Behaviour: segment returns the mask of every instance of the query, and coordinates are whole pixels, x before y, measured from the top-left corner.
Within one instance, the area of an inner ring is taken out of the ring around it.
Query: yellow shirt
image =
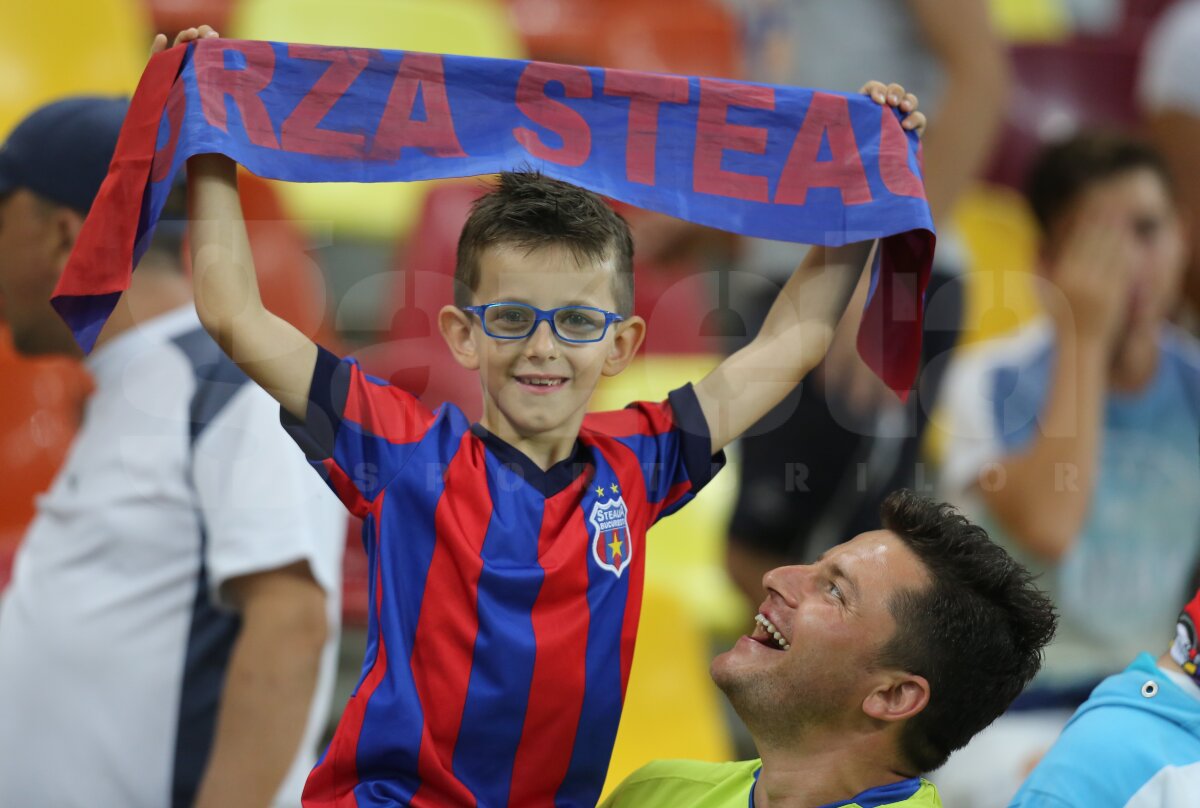
[[[752,794],[761,766],[760,760],[725,763],[711,763],[696,761],[665,760],[652,762],[627,777],[602,804],[602,808],[753,808]],[[831,804],[821,808],[941,808],[942,804],[933,784],[921,778],[912,778],[900,782],[869,789],[845,801]]]

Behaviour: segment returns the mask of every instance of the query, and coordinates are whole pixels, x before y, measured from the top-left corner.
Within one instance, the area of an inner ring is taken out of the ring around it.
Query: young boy
[[[361,680],[305,790],[305,805],[594,805],[600,794],[617,728],[639,620],[645,532],[657,519],[683,506],[723,463],[722,448],[770,410],[822,358],[873,244],[813,250],[785,288],[757,338],[698,383],[672,392],[666,402],[636,404],[620,412],[584,414],[599,378],[625,369],[645,337],[646,323],[633,314],[632,243],[627,225],[595,194],[533,173],[503,174],[495,190],[477,203],[459,239],[456,303],[440,310],[438,325],[457,361],[480,374],[485,414],[472,426],[452,404],[431,413],[410,394],[365,375],[352,359],[339,360],[261,306],[237,196],[235,164],[216,154],[189,160],[196,305],[202,323],[245,372],[281,402],[285,425],[347,507],[362,518],[371,573],[369,642]],[[924,119],[901,87],[870,83],[863,91],[908,113],[905,128],[921,128]]]

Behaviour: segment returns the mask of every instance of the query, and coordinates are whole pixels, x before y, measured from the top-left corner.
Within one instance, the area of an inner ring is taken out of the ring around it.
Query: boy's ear
[[[439,329],[446,343],[457,362],[468,370],[477,370],[481,364],[473,328],[472,315],[453,305],[446,305],[438,313],[438,323]]]
[[[632,316],[616,325],[616,335],[611,349],[602,369],[603,376],[615,376],[626,368],[639,349],[646,335],[646,323],[640,316]]]
[[[897,673],[878,685],[866,698],[863,703],[863,712],[877,721],[894,722],[908,719],[923,711],[928,704],[930,696],[930,685],[924,677],[906,673]]]

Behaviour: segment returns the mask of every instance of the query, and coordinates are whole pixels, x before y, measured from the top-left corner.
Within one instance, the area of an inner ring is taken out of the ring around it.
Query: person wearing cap
[[[42,498],[17,556],[12,580],[0,603],[0,806],[92,806],[151,807],[297,805],[331,701],[338,630],[340,565],[346,525],[342,509],[280,427],[274,401],[236,369],[199,325],[179,260],[181,231],[166,226],[158,234],[86,363],[96,382],[79,431],[59,476]],[[18,350],[25,355],[79,353],[48,300],[108,166],[127,107],[124,99],[77,97],[51,103],[33,112],[13,130],[0,150],[0,298]]]
[[[1168,651],[1156,659],[1146,652],[1138,656],[1126,670],[1103,681],[1077,710],[1058,739],[1029,776],[1009,808],[1064,808],[1078,805],[1135,808],[1193,808],[1200,799],[1200,705],[1200,649],[1197,642],[1197,626],[1200,622],[1200,591],[1196,592],[1178,618],[1175,640]]]

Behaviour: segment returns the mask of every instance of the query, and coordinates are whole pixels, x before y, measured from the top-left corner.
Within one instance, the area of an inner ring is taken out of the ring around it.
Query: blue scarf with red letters
[[[217,152],[229,156],[259,176],[286,181],[407,181],[489,174],[524,166],[630,204],[743,235],[826,245],[883,238],[857,345],[866,362],[903,398],[913,383],[918,366],[923,300],[936,239],[921,177],[918,139],[901,128],[899,113],[861,96],[723,80],[512,60],[211,38],[153,56],[136,90],[110,168],[52,300],[85,351],[89,351],[149,242],[175,176],[190,155]]]

